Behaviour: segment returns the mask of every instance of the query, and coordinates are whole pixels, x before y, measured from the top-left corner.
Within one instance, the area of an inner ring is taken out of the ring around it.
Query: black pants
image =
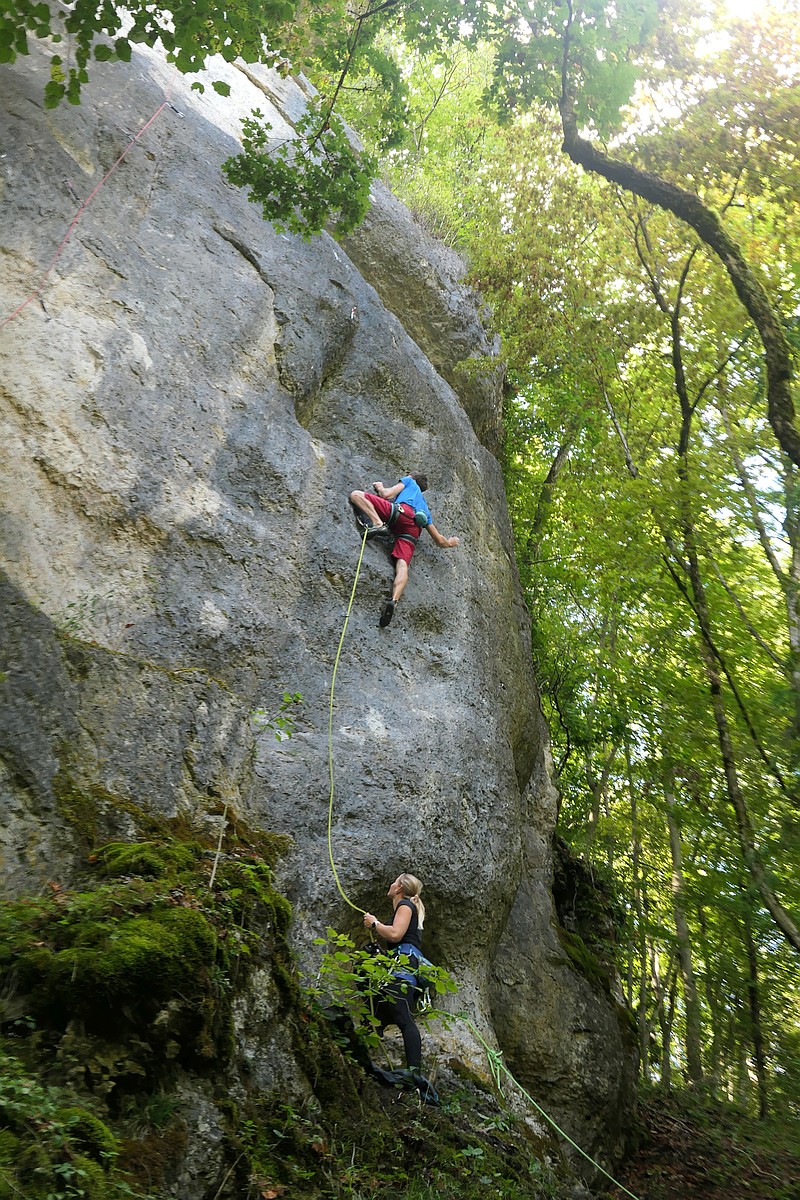
[[[413,1017],[419,990],[412,984],[397,981],[381,991],[376,1004],[375,1013],[380,1023],[381,1035],[386,1026],[395,1025],[399,1028],[402,1036],[407,1066],[414,1069],[420,1069],[422,1053],[420,1033]]]

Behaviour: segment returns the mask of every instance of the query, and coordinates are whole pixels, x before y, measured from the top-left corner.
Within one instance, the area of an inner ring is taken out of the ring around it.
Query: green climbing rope
[[[336,886],[342,898],[351,908],[360,913],[366,912],[351,901],[341,885],[333,854],[332,839],[332,827],[335,784],[333,758],[333,712],[336,676],[349,620],[355,597],[366,540],[367,532],[365,528],[347,610],[335,658],[330,689],[328,731],[329,798],[327,832],[329,859]],[[502,1092],[502,1080],[504,1075],[514,1084],[529,1103],[553,1128],[559,1135],[604,1176],[632,1200],[640,1200],[637,1196],[622,1185],[576,1143],[530,1095],[515,1078],[503,1060],[502,1052],[492,1049],[465,1014],[458,1014],[456,1019],[462,1020],[485,1050],[495,1086]]]
[[[530,1095],[514,1076],[503,1060],[503,1053],[490,1047],[466,1015],[458,1013],[458,1018],[469,1028],[478,1041],[484,1048],[495,1085],[502,1093],[502,1080],[503,1074],[511,1081],[530,1104],[553,1128],[567,1142],[583,1157],[619,1189],[633,1200],[640,1199],[611,1175],[575,1142]]]
[[[353,903],[346,894],[341,884],[333,856],[332,839],[332,830],[334,791],[333,734],[333,710],[336,675],[349,619],[353,606],[367,535],[367,528],[365,528],[349,602],[335,658],[330,691],[328,731],[328,754],[330,787],[328,813],[327,835],[329,859],[336,886],[341,896],[347,904],[357,912],[362,913],[366,911]]]

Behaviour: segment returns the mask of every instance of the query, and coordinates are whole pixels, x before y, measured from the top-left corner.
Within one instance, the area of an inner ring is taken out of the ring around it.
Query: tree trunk
[[[702,577],[690,498],[689,445],[694,406],[690,399],[683,365],[679,299],[670,316],[673,369],[675,386],[681,409],[681,423],[677,447],[677,468],[680,491],[679,499],[685,560],[688,568],[693,608],[700,632],[700,651],[708,682],[714,719],[716,724],[727,794],[735,813],[738,836],[743,859],[774,922],[788,942],[800,953],[800,931],[775,895],[757,851],[744,795],[740,785],[732,737],[727,715],[718,660],[714,644],[713,630]]]
[[[565,440],[559,448],[552,462],[547,475],[541,486],[533,519],[530,525],[526,542],[524,559],[526,564],[534,567],[541,557],[541,542],[548,521],[557,482],[577,438],[579,428],[576,421],[576,426],[568,432]]]
[[[681,838],[675,812],[675,801],[670,779],[665,781],[665,797],[672,863],[672,898],[680,967],[683,984],[686,1009],[686,1047],[688,1075],[693,1084],[700,1085],[703,1081],[700,1007],[693,967],[692,949],[688,923],[685,912]]]
[[[626,745],[631,815],[632,839],[633,894],[636,919],[639,975],[638,988],[637,1025],[641,1078],[646,1085],[650,1082],[649,1044],[650,1028],[647,1018],[648,983],[649,979],[647,933],[645,918],[648,906],[645,882],[641,868],[641,851],[639,835],[637,798],[632,774],[629,749]],[[632,995],[628,1003],[632,1008]]]
[[[751,913],[748,906],[745,910],[742,924],[748,963],[748,994],[752,1043],[757,1082],[759,1119],[765,1119],[768,1111],[768,1095],[765,1044],[761,1014],[761,1008],[757,953],[753,934]],[[740,886],[744,901],[747,901],[745,890]]]
[[[705,911],[701,903],[696,910],[701,931],[703,958],[705,963],[704,980],[704,988],[711,1029],[711,1043],[707,1053],[707,1068],[706,1081],[714,1095],[718,1095],[720,1084],[722,1043],[720,992],[719,981],[715,984]]]
[[[676,995],[677,991],[677,980],[674,978],[669,993],[669,1005],[666,1009],[661,1005],[659,1019],[662,1039],[661,1056],[661,1085],[667,1090],[671,1090],[672,1075],[671,1039],[674,1022]]]
[[[716,723],[727,793],[735,814],[737,831],[743,859],[776,926],[794,949],[800,952],[800,931],[775,895],[757,851],[746,803],[739,780],[732,739],[725,706],[721,679],[712,643],[710,619],[695,546],[692,525],[686,524],[684,532],[694,606],[701,632],[700,647],[710,692],[714,717]]]
[[[789,645],[788,676],[792,688],[793,706],[793,728],[795,767],[800,743],[800,501],[796,468],[792,462],[783,457],[782,487],[784,495],[785,516],[783,528],[791,553],[786,570],[772,544],[769,532],[760,510],[757,495],[743,459],[737,448],[734,428],[726,405],[724,392],[720,387],[718,397],[718,407],[728,435],[728,448],[747,500],[759,542],[785,599]]]
[[[587,754],[586,765],[586,774],[587,782],[592,798],[592,806],[588,822],[587,845],[587,851],[591,849],[597,833],[600,818],[606,796],[610,775],[619,747],[619,743],[614,743],[610,747],[606,744],[601,762],[601,774],[599,779],[594,771],[590,754]]]
[[[790,651],[789,658],[789,670],[795,703],[793,732],[796,746],[800,745],[800,486],[794,466],[788,463],[784,474],[785,516],[784,529],[791,548],[791,557],[785,587]],[[798,766],[796,749],[794,767]]]

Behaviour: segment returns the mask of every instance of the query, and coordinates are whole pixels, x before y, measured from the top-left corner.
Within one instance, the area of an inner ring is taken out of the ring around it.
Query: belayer
[[[358,1064],[383,1086],[417,1090],[425,1104],[439,1105],[439,1097],[433,1084],[421,1071],[422,1047],[420,1034],[414,1016],[417,1003],[429,985],[431,964],[421,952],[421,933],[425,912],[420,896],[423,884],[415,877],[404,872],[389,885],[388,893],[393,905],[393,914],[390,922],[383,924],[371,913],[364,913],[363,921],[373,936],[378,935],[395,961],[389,961],[387,977],[372,994],[372,1011],[378,1022],[378,1032],[381,1037],[386,1026],[397,1025],[402,1035],[407,1066],[403,1069],[384,1068],[373,1062],[348,1010],[335,1002],[323,1008],[322,1013],[335,1029],[337,1037]],[[369,952],[382,954],[380,944],[373,940]]]
[[[374,482],[372,492],[356,490],[350,494],[350,501],[358,513],[357,519],[362,528],[367,527],[367,537],[394,539],[390,554],[395,564],[394,582],[391,595],[382,608],[378,624],[385,628],[391,621],[397,604],[408,582],[409,567],[421,530],[425,527],[440,548],[453,548],[459,545],[459,537],[445,537],[433,526],[431,513],[423,494],[428,485],[427,477],[421,474],[404,476],[393,487],[387,488],[380,482]]]
[[[418,976],[419,967],[426,961],[421,950],[421,932],[424,921],[425,910],[420,895],[423,884],[414,876],[404,872],[390,884],[387,894],[393,905],[393,914],[391,922],[383,924],[371,913],[364,913],[363,924],[385,941],[390,952],[402,957],[389,984],[382,988],[377,998],[375,1013],[380,1023],[379,1034],[389,1025],[397,1025],[402,1035],[407,1066],[413,1072],[420,1071],[422,1052],[420,1034],[413,1015],[420,992]]]

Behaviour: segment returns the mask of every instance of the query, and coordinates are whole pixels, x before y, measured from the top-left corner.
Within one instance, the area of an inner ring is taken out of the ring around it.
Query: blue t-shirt
[[[415,480],[410,476],[401,477],[400,482],[404,484],[403,489],[396,498],[396,503],[411,505],[415,512],[423,511],[426,515],[430,523],[432,520],[432,515],[422,492]]]

